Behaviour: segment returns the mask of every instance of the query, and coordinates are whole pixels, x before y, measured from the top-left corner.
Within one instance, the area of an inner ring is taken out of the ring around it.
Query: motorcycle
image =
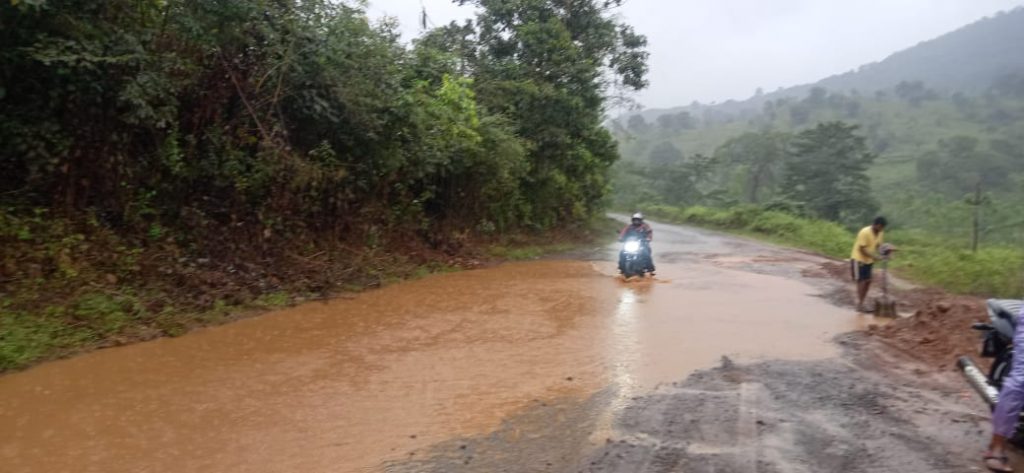
[[[620,253],[621,269],[623,276],[627,278],[637,276],[643,278],[646,274],[651,271],[649,244],[646,239],[629,238],[624,242]]]
[[[1000,390],[1006,377],[1010,371],[1013,355],[1013,338],[1024,301],[1003,299],[990,299],[985,302],[990,321],[986,323],[977,323],[972,325],[972,329],[980,332],[982,337],[981,357],[994,359],[987,375],[967,356],[963,356],[958,359],[958,365],[971,386],[985,401],[991,409],[995,408]],[[1013,440],[1019,445],[1024,440],[1024,426],[1019,424]]]

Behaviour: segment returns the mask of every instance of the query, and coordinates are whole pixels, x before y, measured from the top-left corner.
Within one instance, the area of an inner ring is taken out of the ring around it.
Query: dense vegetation
[[[914,83],[904,87],[904,92],[884,91],[869,98],[832,93],[819,89],[805,99],[775,101],[764,114],[744,120],[703,123],[693,130],[648,125],[623,136],[626,160],[618,165],[615,197],[619,208],[645,208],[657,203],[677,207],[702,206],[726,210],[752,204],[764,210],[784,212],[797,218],[836,222],[848,231],[865,224],[873,213],[881,212],[889,217],[898,240],[913,247],[901,255],[912,260],[901,269],[919,280],[937,283],[949,289],[985,295],[1019,296],[1024,285],[1024,219],[1020,212],[1024,196],[1024,81],[1005,79],[982,96],[944,96]],[[923,90],[926,98],[919,101],[906,91]],[[684,150],[708,150],[713,151],[686,156]],[[794,240],[798,244],[818,249],[816,245]],[[829,135],[844,134],[840,140]]]
[[[618,130],[626,162],[620,163],[616,199],[621,206],[653,201],[676,205],[702,205],[722,206],[743,203],[804,206],[833,195],[825,180],[816,195],[794,196],[794,184],[808,177],[794,175],[787,185],[787,170],[797,172],[816,161],[800,161],[795,150],[800,144],[799,137],[823,123],[839,121],[859,127],[853,130],[873,156],[858,194],[871,198],[859,205],[868,214],[878,207],[901,226],[923,229],[970,244],[974,231],[974,215],[979,215],[978,238],[985,243],[1024,245],[1024,220],[1018,211],[1024,196],[1024,73],[999,78],[985,94],[976,96],[957,93],[945,96],[916,82],[868,95],[832,93],[820,88],[801,99],[784,99],[768,102],[763,112],[743,120],[735,116],[700,121],[693,129],[647,124],[641,118]],[[677,156],[691,156],[677,161],[692,180],[685,200],[650,191],[658,186],[645,176],[665,175],[655,169],[665,166],[665,148],[671,148]],[[855,164],[856,159],[842,159],[820,169],[838,175],[848,173],[840,164]],[[852,224],[852,220],[814,212],[810,215]]]
[[[1024,284],[1024,252],[1014,248],[994,247],[972,251],[920,231],[906,230],[892,233],[889,239],[902,249],[892,263],[895,271],[918,282],[945,288],[952,291],[996,297],[1020,297],[1020,289]],[[742,205],[726,209],[718,209],[696,206],[685,209],[661,205],[648,206],[648,214],[665,221],[705,226],[747,234],[785,245],[809,249],[839,259],[847,259],[850,254],[855,234],[845,227],[834,222],[796,216],[789,212],[767,210],[760,206]]]
[[[189,312],[223,313],[226,307],[251,302],[278,302],[292,293],[324,291],[359,274],[379,275],[389,263],[418,248],[453,255],[473,238],[576,225],[600,211],[607,186],[607,170],[618,157],[615,140],[600,124],[608,97],[645,86],[646,39],[612,17],[611,11],[622,0],[459,0],[479,8],[476,20],[429,30],[407,47],[401,43],[393,23],[371,24],[358,4],[325,0],[163,1],[35,0],[0,4],[0,248],[0,371],[80,345],[179,332],[189,323]]]
[[[1016,46],[1024,29],[1024,9],[1017,9],[910,49],[855,73],[826,79],[811,87],[799,87],[772,94],[759,94],[748,101],[647,112],[613,120],[608,124],[622,145],[624,161],[616,165],[615,198],[617,207],[633,209],[659,205],[709,208],[724,212],[752,205],[765,211],[780,212],[805,220],[835,222],[848,231],[859,227],[878,211],[890,217],[895,235],[905,235],[903,241],[916,245],[913,275],[922,280],[940,282],[951,289],[1019,296],[1024,270],[1024,219],[1019,210],[1024,201],[1024,60]]]

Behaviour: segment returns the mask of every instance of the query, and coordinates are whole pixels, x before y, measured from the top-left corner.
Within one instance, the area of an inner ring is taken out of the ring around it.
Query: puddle
[[[590,400],[585,417],[595,442],[610,428],[617,405],[662,383],[683,379],[693,370],[716,365],[724,354],[741,361],[771,358],[802,359],[828,358],[837,352],[830,340],[835,334],[864,327],[872,320],[829,304],[807,282],[701,262],[700,252],[724,252],[722,244],[701,235],[660,230],[657,251],[698,255],[661,263],[656,281],[623,282],[612,276],[614,263],[541,261],[431,277],[343,299],[305,305],[181,337],[101,351],[0,378],[0,459],[6,472],[206,471],[287,472],[381,471],[387,463],[425,454],[433,444],[503,429],[530,436],[502,422],[540,403]]]

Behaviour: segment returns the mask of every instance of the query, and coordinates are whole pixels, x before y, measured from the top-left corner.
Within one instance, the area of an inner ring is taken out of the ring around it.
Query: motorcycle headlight
[[[640,247],[640,242],[633,240],[625,243],[624,248],[625,251],[630,253],[639,251]]]

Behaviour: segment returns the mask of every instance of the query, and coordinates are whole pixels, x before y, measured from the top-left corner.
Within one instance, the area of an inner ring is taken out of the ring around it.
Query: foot
[[[1004,455],[999,455],[990,453],[986,453],[983,459],[985,465],[990,471],[998,473],[1011,473],[1014,471],[1010,465],[1008,457]]]
[[[869,310],[863,305],[858,305],[856,309],[858,313],[869,314],[873,313],[873,311]]]

